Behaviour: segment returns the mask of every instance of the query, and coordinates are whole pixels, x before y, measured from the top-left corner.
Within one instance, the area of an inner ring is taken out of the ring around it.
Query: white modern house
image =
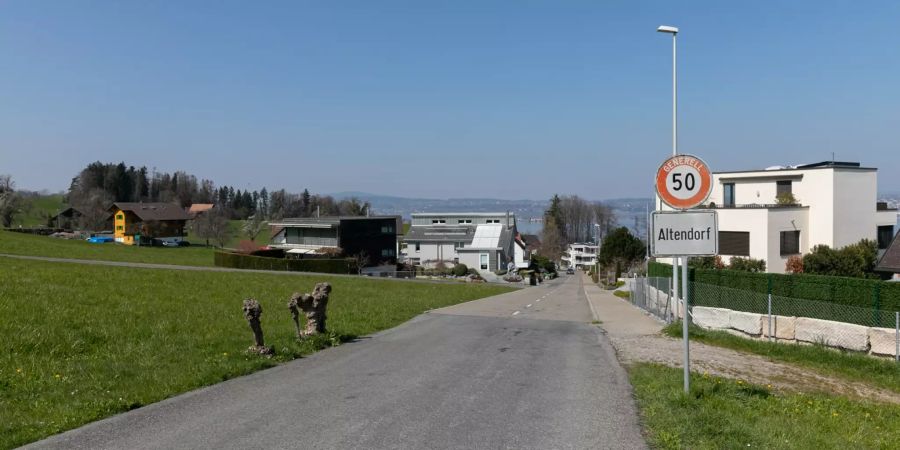
[[[574,243],[569,245],[565,253],[561,258],[566,267],[573,267],[577,269],[582,269],[587,270],[596,265],[599,251],[599,246],[594,244],[586,243]]]
[[[732,257],[738,256],[764,260],[768,272],[783,273],[789,256],[807,254],[814,246],[823,244],[836,249],[865,239],[877,241],[880,250],[888,247],[891,241],[897,221],[897,210],[877,201],[877,168],[863,167],[857,162],[826,162],[795,166],[777,166],[761,170],[713,173],[712,192],[704,207],[718,211],[719,254],[727,264]],[[657,196],[657,209],[672,209],[662,204]]]
[[[404,237],[407,261],[412,264],[431,268],[439,264],[452,265],[461,263],[480,272],[492,272],[506,269],[510,261],[516,262],[515,238],[517,234],[515,218],[513,213],[412,213],[410,229]]]

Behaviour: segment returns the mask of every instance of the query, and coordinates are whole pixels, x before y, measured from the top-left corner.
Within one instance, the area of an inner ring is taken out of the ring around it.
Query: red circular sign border
[[[656,179],[656,188],[657,194],[663,203],[675,209],[689,209],[698,206],[708,199],[712,192],[712,176],[709,167],[703,159],[691,154],[679,154],[668,158],[661,164],[657,172]],[[673,159],[685,157],[692,158],[698,161],[702,164],[703,169],[698,171],[700,174],[701,187],[706,186],[706,188],[696,195],[688,199],[678,199],[670,195],[666,188],[666,180],[668,173],[662,169]]]

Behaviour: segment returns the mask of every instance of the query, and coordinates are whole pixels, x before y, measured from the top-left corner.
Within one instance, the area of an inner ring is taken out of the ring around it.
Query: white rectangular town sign
[[[718,254],[718,239],[717,216],[716,211],[706,210],[690,210],[686,211],[657,211],[652,214],[651,254],[656,257],[685,256],[712,256]]]

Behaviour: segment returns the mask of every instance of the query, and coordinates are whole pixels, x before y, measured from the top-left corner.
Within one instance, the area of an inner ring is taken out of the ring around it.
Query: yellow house
[[[142,240],[157,239],[180,240],[184,237],[184,229],[186,222],[189,218],[188,213],[182,208],[174,204],[162,203],[138,203],[118,202],[109,207],[113,215],[114,235],[115,241],[128,245],[140,244]]]

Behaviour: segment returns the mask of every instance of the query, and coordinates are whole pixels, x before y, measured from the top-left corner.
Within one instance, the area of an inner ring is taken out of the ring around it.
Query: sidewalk
[[[690,358],[693,372],[744,380],[760,385],[770,384],[779,389],[798,392],[826,392],[877,401],[900,404],[900,397],[897,393],[858,382],[823,375],[813,370],[785,363],[776,362],[759,355],[745,353],[691,341]],[[595,284],[585,275],[583,286],[594,318],[600,322],[599,326],[605,331],[616,352],[616,357],[623,366],[640,363],[654,363],[678,368],[683,367],[683,344],[681,339],[668,337],[660,334],[664,324],[659,320]]]
[[[610,338],[637,338],[643,336],[653,336],[659,334],[664,324],[626,301],[601,288],[592,281],[589,276],[584,275],[584,290],[592,311],[594,319],[601,322],[600,327],[606,331]]]

